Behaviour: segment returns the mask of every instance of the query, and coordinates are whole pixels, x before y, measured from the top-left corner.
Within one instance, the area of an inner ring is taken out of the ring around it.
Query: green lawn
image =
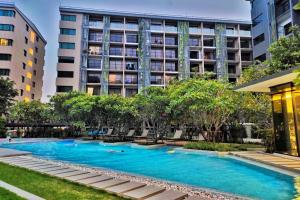
[[[202,142],[190,142],[185,145],[184,144],[184,148],[189,149],[203,150],[212,151],[218,151],[222,152],[233,151],[247,151],[248,148],[264,148],[264,146],[255,144],[243,144],[225,143],[215,143],[200,141]]]
[[[9,191],[0,187],[0,199],[3,200],[26,200]]]
[[[28,170],[21,168],[10,166],[6,164],[0,163],[0,180],[1,180],[19,188],[48,200],[111,200],[120,200],[125,199],[107,193],[103,191],[95,190],[95,189],[83,186],[56,178],[45,175]],[[6,194],[0,190],[0,200],[5,199],[1,197]],[[23,198],[15,198],[5,198],[9,200],[9,199],[18,200]]]

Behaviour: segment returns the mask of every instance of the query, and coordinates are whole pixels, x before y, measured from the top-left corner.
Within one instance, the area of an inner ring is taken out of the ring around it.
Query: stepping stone
[[[66,179],[72,181],[76,181],[90,178],[98,176],[100,176],[100,174],[92,173],[88,173],[86,174],[78,175],[74,176],[66,177]]]
[[[81,171],[75,170],[77,171],[69,172],[68,172],[60,174],[54,175],[60,178],[65,178],[71,176],[79,175],[89,173],[87,172]]]
[[[123,194],[126,198],[127,197],[135,199],[144,199],[155,195],[160,193],[164,191],[165,189],[160,187],[154,186],[147,186],[134,190],[130,191]]]
[[[75,181],[82,184],[87,184],[85,185],[89,184],[92,184],[97,182],[104,181],[111,179],[113,178],[108,176],[102,175],[100,175],[98,176],[86,179]]]
[[[42,173],[46,173],[51,171],[55,171],[65,169],[65,168],[60,167],[62,166],[54,166],[56,167],[52,167],[43,169],[34,169],[37,171]]]
[[[129,182],[127,183],[126,183],[119,185],[107,188],[106,190],[109,192],[119,194],[131,191],[132,190],[140,188],[146,185],[147,184],[135,182]]]
[[[171,190],[167,191],[165,191],[159,194],[158,194],[146,199],[147,200],[167,200],[165,199],[172,200],[181,200],[188,196],[187,194],[177,191]]]
[[[58,170],[46,172],[47,174],[51,175],[55,175],[69,172],[73,172],[77,170],[74,169],[69,168]]]
[[[56,167],[56,165],[52,164],[45,164],[37,166],[28,167],[28,169],[35,170],[46,169],[47,168]]]
[[[103,189],[114,186],[129,182],[129,180],[114,179],[110,179],[112,180],[103,181],[92,184],[91,185],[91,186],[99,189]]]

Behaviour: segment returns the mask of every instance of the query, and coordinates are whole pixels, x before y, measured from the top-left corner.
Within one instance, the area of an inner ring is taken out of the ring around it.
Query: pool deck
[[[274,167],[288,171],[295,173],[299,175],[300,175],[300,158],[281,154],[273,154],[265,153],[261,151],[247,151],[243,152],[230,152],[229,155],[231,155],[242,158],[248,160]]]
[[[3,148],[0,148],[0,157],[6,157],[17,156],[28,155],[32,154],[30,152],[22,151],[15,150]]]

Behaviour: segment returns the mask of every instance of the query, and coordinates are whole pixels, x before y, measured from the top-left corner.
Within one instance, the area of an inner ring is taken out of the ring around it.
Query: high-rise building
[[[0,3],[0,76],[8,77],[10,79],[15,82],[15,88],[19,91],[19,95],[15,98],[18,100],[23,100],[27,101],[34,100],[40,100],[42,96],[44,58],[46,41],[32,22],[12,3]]]
[[[300,12],[293,9],[294,5],[300,1],[298,0],[250,0],[252,5],[251,13],[252,19],[252,23],[253,49],[253,56],[255,60],[265,61],[269,56],[268,49],[270,45],[280,37],[290,35],[290,27],[293,25],[300,25]]]
[[[237,21],[231,20],[173,16],[166,16],[91,10],[66,7],[60,7],[61,15],[56,86],[57,92],[80,91],[95,95],[106,94],[120,94],[124,96],[132,96],[145,87],[150,85],[164,87],[173,79],[185,79],[206,72],[215,72],[217,79],[227,78],[234,83],[241,74],[242,69],[252,63],[252,48],[251,21]]]

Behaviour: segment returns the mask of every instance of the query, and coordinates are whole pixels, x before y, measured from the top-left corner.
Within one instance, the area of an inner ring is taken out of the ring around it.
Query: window
[[[276,10],[276,15],[277,17],[284,14],[285,13],[289,10],[290,10],[290,1],[288,0],[281,0],[283,1],[279,1],[276,3],[275,12]]]
[[[151,61],[151,70],[154,71],[163,71],[163,63],[158,61]]]
[[[161,49],[151,49],[151,57],[156,58],[163,58],[163,50]]]
[[[122,56],[122,48],[118,47],[111,47],[110,50],[110,55]]]
[[[125,75],[125,84],[137,84],[137,75]]]
[[[234,65],[228,65],[228,73],[231,74],[236,74],[236,66]]]
[[[162,23],[161,21],[152,21],[151,24],[151,31],[162,31],[163,28]]]
[[[28,92],[32,91],[31,90],[31,86],[27,84],[26,83],[25,90]]]
[[[190,59],[200,59],[200,52],[198,51],[190,51]]]
[[[34,58],[34,62],[36,65],[38,61],[37,58]]]
[[[74,72],[72,71],[58,71],[57,76],[59,78],[73,78],[74,76]]]
[[[38,47],[35,47],[35,52],[38,53]]]
[[[165,53],[166,58],[176,58],[176,51],[174,50],[166,50]]]
[[[26,23],[26,31],[28,32],[29,31],[29,27]]]
[[[32,78],[32,73],[28,72],[27,71],[26,76],[29,80],[30,79]]]
[[[33,62],[30,60],[28,60],[27,63],[28,66],[31,67],[33,66]]]
[[[13,44],[13,40],[11,39],[0,38],[0,46],[12,46]]]
[[[8,24],[0,24],[0,31],[12,31],[13,33],[14,29],[14,25]]]
[[[114,84],[122,84],[123,82],[123,76],[120,74],[109,74],[109,83]]]
[[[263,14],[261,12],[259,15],[252,20],[253,27],[257,26],[259,24],[263,21],[262,16],[263,18]]]
[[[20,92],[20,96],[23,96],[24,92],[21,88]]]
[[[98,42],[102,42],[102,40],[103,34],[100,32],[90,32],[89,35],[89,40],[91,41]]]
[[[35,96],[34,94],[31,94],[31,99],[34,100]]]
[[[285,35],[289,35],[292,31],[291,32],[292,23],[291,22],[285,25],[284,26],[284,33]]]
[[[10,72],[10,69],[0,69],[0,76],[9,76]]]
[[[60,30],[60,34],[63,35],[76,35],[76,29],[61,28]]]
[[[32,83],[32,87],[35,88],[36,86],[36,82],[33,81]]]
[[[23,54],[26,58],[27,54],[27,51],[25,50],[23,50]]]
[[[137,43],[138,41],[138,39],[137,34],[127,34],[126,37],[126,42],[129,43]]]
[[[21,82],[24,83],[25,81],[25,77],[23,76],[21,76]]]
[[[263,54],[259,56],[254,59],[254,60],[258,60],[262,62],[266,60],[266,54]]]
[[[75,43],[60,42],[59,44],[59,48],[64,49],[75,49]]]
[[[254,41],[254,45],[257,45],[264,41],[265,39],[264,33],[260,35],[255,38],[254,37],[253,43]]]
[[[154,44],[163,44],[163,37],[159,35],[154,35],[152,36],[151,37],[151,43]]]
[[[61,63],[74,63],[74,57],[69,57],[59,56],[58,58],[58,62]]]
[[[26,64],[24,63],[22,63],[22,67],[24,71],[26,68]]]
[[[25,44],[28,44],[28,39],[29,38],[25,37]]]
[[[123,35],[121,34],[111,34],[110,37],[110,41],[113,42],[119,42],[119,43],[123,42]]]
[[[228,52],[227,55],[227,59],[233,61],[235,61],[236,57],[236,54],[233,52]]]
[[[0,54],[0,61],[10,61],[12,56],[11,54]]]
[[[56,91],[59,92],[71,92],[73,89],[73,87],[71,86],[57,86]]]
[[[76,20],[76,15],[68,15],[62,14],[61,16],[61,20],[64,21],[71,21],[75,22]]]
[[[155,76],[151,75],[150,80],[151,84],[156,85],[162,85],[163,83],[163,76]]]
[[[112,70],[122,70],[122,61],[120,60],[110,60],[110,64],[109,68]]]
[[[126,70],[137,70],[138,63],[135,61],[126,61]]]
[[[201,40],[200,42],[200,38],[189,38],[188,45],[191,46],[200,46]]]
[[[252,57],[251,53],[246,52],[242,52],[241,55],[241,60],[244,61],[252,61]]]
[[[34,76],[38,75],[37,74],[36,70],[34,70],[33,73]]]
[[[209,47],[214,47],[215,45],[215,39],[211,37],[204,37],[203,41],[203,45]]]
[[[177,71],[177,63],[173,62],[166,62],[165,67],[167,72],[168,71]]]
[[[175,37],[166,37],[165,40],[165,44],[168,45],[177,45],[177,38]]]
[[[101,52],[101,47],[99,46],[89,46],[89,55],[101,55],[102,51]]]
[[[5,10],[1,9],[0,12],[0,16],[13,17],[15,17],[15,11],[11,10]]]
[[[30,55],[33,55],[34,53],[32,48],[29,48],[28,50]]]
[[[90,83],[100,83],[101,79],[101,75],[100,72],[88,72],[87,77],[87,82]]]
[[[252,48],[252,44],[251,40],[241,39],[240,44],[241,48]]]
[[[36,42],[39,42],[39,37],[37,35],[35,38]]]
[[[36,34],[32,31],[30,31],[30,40],[33,44],[35,41]]]
[[[88,60],[88,68],[99,69],[101,69],[101,59],[91,58],[89,59]]]
[[[137,52],[136,48],[126,48],[126,55],[124,56],[133,57],[137,57]]]
[[[227,38],[227,48],[236,48],[236,40],[231,38]]]

